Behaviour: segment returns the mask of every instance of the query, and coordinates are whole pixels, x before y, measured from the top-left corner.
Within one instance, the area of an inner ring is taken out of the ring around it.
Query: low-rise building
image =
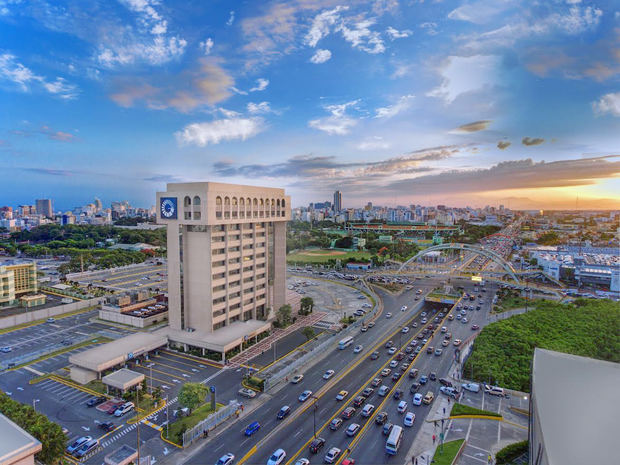
[[[0,306],[9,306],[16,305],[20,296],[31,293],[36,293],[38,289],[37,282],[36,263],[33,261],[23,261],[9,260],[0,263]]]
[[[35,455],[42,450],[42,443],[8,418],[0,413],[0,465],[34,465],[35,461]]]

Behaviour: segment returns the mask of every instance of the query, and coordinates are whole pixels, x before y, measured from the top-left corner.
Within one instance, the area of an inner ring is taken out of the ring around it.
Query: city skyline
[[[97,195],[107,204],[120,198],[149,208],[153,191],[165,189],[165,183],[201,180],[286,187],[295,206],[332,198],[334,190],[342,191],[343,207],[361,207],[369,201],[390,206],[410,204],[464,206],[504,205],[513,209],[611,209],[620,205],[618,138],[620,109],[617,44],[620,17],[609,2],[554,1],[541,4],[496,1],[421,3],[366,1],[350,6],[332,0],[273,2],[257,5],[217,2],[210,5],[130,0],[84,4],[70,0],[61,3],[0,1],[0,22],[5,40],[0,50],[0,101],[6,110],[0,117],[0,160],[5,173],[1,204],[21,205],[29,198],[52,198],[56,209],[67,210]]]

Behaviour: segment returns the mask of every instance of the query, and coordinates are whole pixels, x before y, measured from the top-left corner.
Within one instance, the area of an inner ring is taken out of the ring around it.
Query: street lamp
[[[32,402],[34,411],[36,412],[36,403],[37,403],[41,400],[39,399],[35,399],[33,398]]]
[[[316,412],[318,408],[317,404],[318,400],[318,397],[311,395],[310,397],[314,399],[315,400],[313,404],[313,433],[315,440],[316,438]]]

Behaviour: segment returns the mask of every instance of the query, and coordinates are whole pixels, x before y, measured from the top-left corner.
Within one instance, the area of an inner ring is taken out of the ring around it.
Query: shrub
[[[510,444],[499,451],[497,453],[495,457],[497,465],[509,464],[512,461],[528,451],[529,445],[528,439],[523,441]]]
[[[503,416],[499,413],[476,408],[460,403],[456,403],[453,407],[451,412],[451,416],[472,415],[477,415],[492,416],[501,418]]]

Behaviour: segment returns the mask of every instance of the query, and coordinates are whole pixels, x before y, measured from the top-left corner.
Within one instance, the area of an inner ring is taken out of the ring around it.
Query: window
[[[231,207],[230,199],[229,197],[225,197],[224,200],[224,218],[226,219],[230,219],[230,215]]]
[[[239,216],[240,218],[244,218],[245,216],[245,202],[244,198],[240,198],[239,201]]]
[[[214,281],[217,280],[222,279],[226,277],[226,274],[224,273],[217,273],[213,275],[213,279]]]
[[[254,288],[250,287],[243,290],[244,295],[245,294],[252,293],[254,290]]]
[[[243,318],[244,316],[244,321],[248,321],[248,320],[252,319],[252,311],[250,310],[245,312],[244,311]]]
[[[252,202],[250,198],[247,198],[246,201],[246,216],[247,218],[251,218],[252,216],[252,212],[251,214],[252,208]]]
[[[191,204],[191,200],[189,196],[185,196],[184,199],[184,205],[185,207],[189,207]]]
[[[217,255],[226,253],[224,248],[220,248],[218,249],[213,249],[212,251],[212,255]]]
[[[277,199],[277,215],[278,217],[281,216],[280,211],[281,213],[280,203],[280,199]]]
[[[240,284],[240,280],[235,280],[237,281],[231,282],[229,284],[229,288],[233,288],[239,286]]]
[[[271,199],[271,217],[274,217],[275,215],[275,206],[276,208],[275,200],[273,199]]]
[[[224,285],[219,285],[215,287],[214,286],[213,291],[213,293],[222,291],[226,289],[226,286]]]
[[[184,219],[186,220],[190,220],[192,219],[191,214],[191,212],[189,211],[185,211],[184,214]]]
[[[225,321],[222,321],[218,323],[212,326],[214,331],[221,328],[225,326]]]
[[[244,306],[251,304],[254,302],[254,298],[252,297],[253,298],[246,299],[243,303]]]
[[[259,215],[262,219],[265,215],[265,207],[264,200],[262,199],[260,199],[259,214]]]
[[[201,200],[199,196],[194,196],[193,201],[193,205],[196,206],[200,206],[201,204]]]
[[[213,268],[215,268],[220,267],[225,265],[225,261],[223,260],[213,261]]]
[[[257,218],[259,216],[258,207],[258,201],[255,197],[253,200],[253,214],[254,218]]]
[[[216,196],[216,217],[217,219],[221,219],[222,217],[222,199],[219,195],[217,198]]]
[[[228,260],[228,264],[233,264],[240,263],[240,258],[229,258]]]
[[[238,218],[238,201],[236,197],[233,197],[232,200],[232,218],[234,218],[234,219]]]
[[[221,297],[213,299],[213,305],[218,305],[216,304],[222,303],[226,301],[226,297],[224,296],[222,297]]]

